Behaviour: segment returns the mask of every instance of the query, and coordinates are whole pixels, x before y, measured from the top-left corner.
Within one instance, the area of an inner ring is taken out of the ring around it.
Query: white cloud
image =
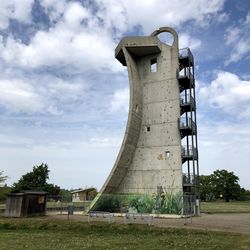
[[[5,75],[1,80],[0,78],[0,105],[6,108],[9,112],[20,113],[25,113],[30,114],[39,113],[57,115],[62,113],[66,107],[67,103],[71,103],[80,99],[83,95],[87,87],[85,83],[81,80],[77,78],[72,78],[69,83],[65,80],[49,75],[33,75],[28,77],[22,74],[15,78]],[[11,73],[15,74],[15,71],[11,71]],[[60,107],[63,103],[65,107]]]
[[[192,50],[193,50],[197,49],[201,47],[201,40],[200,40],[196,38],[194,38],[185,33],[181,33],[179,36],[179,48],[184,48],[188,47]]]
[[[141,26],[144,32],[148,34],[152,32],[155,29],[164,26],[177,26],[187,21],[191,20],[195,20],[200,26],[206,19],[210,19],[214,14],[216,15],[222,8],[225,0],[213,0],[209,1],[199,0],[180,1],[176,0],[168,1],[152,0],[148,1],[138,0],[120,0],[120,6],[123,6],[124,11],[120,10],[117,12],[121,17],[121,14],[126,15],[126,21],[118,17],[118,24],[121,25],[122,20],[122,26],[124,22],[127,22],[128,28],[131,29],[136,26]],[[98,0],[98,3],[100,3],[106,7],[106,11],[110,12],[110,16],[113,12],[113,8],[110,6],[116,6],[118,1],[112,0]],[[111,10],[108,9],[111,7]]]
[[[225,65],[227,65],[234,62],[238,62],[240,60],[250,52],[250,39],[245,39],[247,40],[241,39],[235,45],[235,46],[232,53],[231,54],[229,58],[225,63]]]
[[[183,9],[179,1],[174,1],[165,3],[158,1],[123,1],[119,2],[112,0],[96,0],[97,8],[94,12],[90,6],[86,7],[82,4],[78,2],[54,1],[42,0],[41,4],[49,16],[50,20],[54,22],[53,26],[49,30],[45,31],[38,30],[31,39],[29,44],[25,44],[21,41],[9,36],[5,42],[1,41],[0,45],[1,49],[0,56],[8,63],[18,67],[31,68],[48,67],[62,68],[66,71],[84,72],[90,70],[102,71],[105,70],[116,72],[122,71],[122,67],[114,58],[114,49],[118,39],[126,32],[137,26],[142,27],[144,33],[150,33],[156,28],[160,26],[169,25],[177,26],[182,23],[191,20],[196,20],[200,25],[203,20],[211,18],[211,15],[219,13],[223,6],[224,0],[201,1],[191,0]],[[25,0],[26,12],[19,2],[15,1],[17,12],[16,16],[19,20],[28,21],[30,18],[30,10],[32,5],[32,1]],[[186,34],[181,34],[180,39],[183,44],[190,46],[194,49],[200,47],[201,43],[198,39],[192,38]],[[19,13],[26,13],[22,15]]]
[[[230,29],[228,29],[225,37],[225,41],[227,45],[232,45],[238,42],[239,38],[241,34],[241,30],[237,27],[230,27]]]
[[[64,14],[65,23],[68,25],[69,29],[74,30],[74,29],[78,30],[80,28],[81,24],[81,23],[84,19],[88,19],[92,17],[88,10],[85,8],[79,3],[73,2],[74,3],[69,3],[66,10]]]
[[[111,112],[115,112],[124,111],[128,112],[129,104],[129,91],[126,87],[126,89],[121,89],[114,92],[111,102]]]
[[[208,103],[209,105],[222,111],[229,114],[237,116],[243,118],[250,118],[250,81],[246,81],[241,79],[236,75],[229,72],[225,72],[221,71],[223,72],[219,72],[216,79],[212,81],[210,85],[204,86],[200,88],[199,95],[200,100],[204,103]]]
[[[199,162],[201,174],[211,174],[214,170],[219,169],[226,169],[230,171],[234,171],[235,174],[240,177],[240,183],[244,188],[249,188],[249,169],[248,171],[249,162],[248,157],[250,149],[250,127],[248,122],[240,122],[235,123],[227,122],[221,120],[217,122],[213,122],[208,119],[208,114],[200,120],[198,124],[199,136],[199,156],[200,162]]]
[[[31,146],[34,142],[35,141],[31,138],[28,138],[20,134],[21,135],[12,135],[0,134],[0,136],[1,146],[6,145],[9,147],[13,146],[16,147],[24,147]]]
[[[65,70],[83,72],[93,69],[97,71],[108,70],[116,72],[122,70],[122,66],[114,60],[114,52],[115,44],[110,33],[99,25],[97,18],[91,14],[88,10],[78,3],[67,3],[64,14],[54,27],[52,27],[47,31],[38,31],[31,40],[29,45],[24,44],[20,41],[8,36],[6,43],[1,42],[1,57],[10,64],[13,64],[20,67],[31,68],[36,68],[44,66],[51,66],[65,68]]]
[[[229,65],[231,63],[237,62],[248,55],[250,52],[250,38],[249,34],[250,30],[250,24],[249,26],[250,20],[250,15],[249,12],[245,19],[245,21],[241,20],[239,22],[236,26],[232,26],[227,29],[224,37],[226,45],[230,46],[231,48],[231,52],[229,56],[225,62],[225,65]]]
[[[67,4],[66,0],[59,0],[61,1],[55,0],[40,0],[40,5],[44,7],[45,11],[49,17],[50,21],[53,22],[57,21],[63,14],[65,10]]]
[[[250,24],[250,13],[249,11],[246,17],[245,23],[243,24],[248,25]]]
[[[64,102],[69,101],[73,101],[79,99],[83,94],[84,89],[85,91],[86,86],[79,80],[74,79],[75,82],[73,83],[66,82],[66,81],[59,78],[54,78],[50,77],[48,83],[48,90],[51,96],[53,96],[53,98],[60,99],[60,101]]]
[[[221,13],[217,15],[217,20],[215,20],[219,23],[226,23],[229,19],[229,14],[225,12]]]
[[[7,28],[9,23],[9,19],[15,19],[20,22],[26,23],[30,23],[31,21],[31,12],[32,8],[33,0],[8,0],[6,1],[1,1],[0,4],[0,27],[1,29],[5,29]]]
[[[23,81],[18,79],[14,79],[10,80],[6,79],[7,80],[1,80],[0,83],[0,104],[10,110],[16,112],[22,112],[33,113],[41,110],[45,108],[44,103],[41,99],[41,98],[36,92],[34,88],[29,84]]]
[[[103,138],[98,138],[94,137],[96,138],[90,138],[89,142],[88,143],[89,146],[94,147],[119,147],[121,144],[121,138],[119,137]]]
[[[114,163],[117,152],[120,149],[113,146],[103,147],[98,146],[94,148],[87,145],[83,145],[76,143],[73,146],[69,147],[54,145],[35,145],[31,148],[25,148],[21,147],[15,148],[1,148],[0,155],[0,162],[3,167],[4,173],[10,177],[7,181],[8,185],[11,185],[20,178],[20,176],[32,170],[32,166],[45,162],[48,164],[50,171],[50,181],[57,184],[62,188],[75,188],[86,185],[90,186],[94,185],[100,188],[108,174]],[[72,168],[74,171],[75,175],[72,175]],[[18,156],[18,164],[15,162]]]
[[[120,35],[127,30],[128,30],[128,25],[127,10],[122,1],[119,2],[111,0],[104,1],[102,0],[98,0],[96,1],[99,7],[99,9],[96,14],[98,18],[100,18],[103,22],[104,29],[111,30],[115,27],[117,33],[116,36]]]

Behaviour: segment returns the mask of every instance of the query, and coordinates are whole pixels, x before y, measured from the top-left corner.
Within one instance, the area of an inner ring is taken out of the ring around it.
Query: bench
[[[107,219],[107,220],[109,224],[113,222],[114,222],[114,214],[110,213],[110,212],[94,211],[89,211],[88,214],[88,223],[90,223],[92,219],[96,218],[100,218]]]
[[[146,222],[149,226],[152,225],[153,225],[153,216],[148,214],[129,213],[126,213],[124,218],[124,222],[125,224],[130,223],[143,222],[141,223]]]

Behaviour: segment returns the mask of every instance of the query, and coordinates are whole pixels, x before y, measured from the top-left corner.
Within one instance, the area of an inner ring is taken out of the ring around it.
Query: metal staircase
[[[182,158],[183,180],[184,206],[184,214],[196,213],[194,214],[199,215],[199,175],[198,152],[197,134],[196,117],[196,109],[195,88],[194,65],[194,59],[192,54],[189,48],[179,50],[179,68],[177,76],[179,84],[180,94],[180,112],[179,127],[182,144],[181,156]]]

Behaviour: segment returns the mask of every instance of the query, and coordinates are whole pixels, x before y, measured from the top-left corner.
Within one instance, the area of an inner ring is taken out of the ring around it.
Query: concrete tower
[[[198,186],[198,166],[196,126],[195,97],[193,63],[193,57],[189,49],[184,50],[179,55],[178,40],[178,35],[172,28],[164,27],[153,32],[150,36],[142,37],[126,37],[121,40],[115,51],[115,56],[128,70],[130,90],[130,98],[128,120],[124,138],[119,154],[112,170],[96,199],[92,203],[91,210],[107,210],[112,211],[134,209],[138,212],[161,213],[194,213],[194,200],[198,206],[199,193]],[[173,35],[173,45],[162,43],[157,36],[164,31]],[[149,203],[144,210],[137,207],[136,199],[143,203],[143,199]],[[113,207],[112,199],[119,200],[119,207]],[[176,206],[176,209],[169,210],[169,206]],[[134,202],[130,205],[131,198]]]

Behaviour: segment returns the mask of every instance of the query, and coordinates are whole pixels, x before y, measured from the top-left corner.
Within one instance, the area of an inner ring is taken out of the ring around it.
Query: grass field
[[[201,205],[201,211],[205,213],[250,213],[250,201],[231,201],[227,203],[223,201],[218,201],[214,202],[202,202]]]
[[[23,249],[32,249],[36,250],[45,249],[50,249],[57,250],[68,249],[72,250],[77,249],[250,249],[250,237],[236,234],[180,229],[174,229],[158,228],[139,225],[109,225],[105,223],[100,223],[92,225],[81,222],[63,221],[49,220],[48,217],[29,219],[8,219],[0,217],[0,249],[16,250]]]

